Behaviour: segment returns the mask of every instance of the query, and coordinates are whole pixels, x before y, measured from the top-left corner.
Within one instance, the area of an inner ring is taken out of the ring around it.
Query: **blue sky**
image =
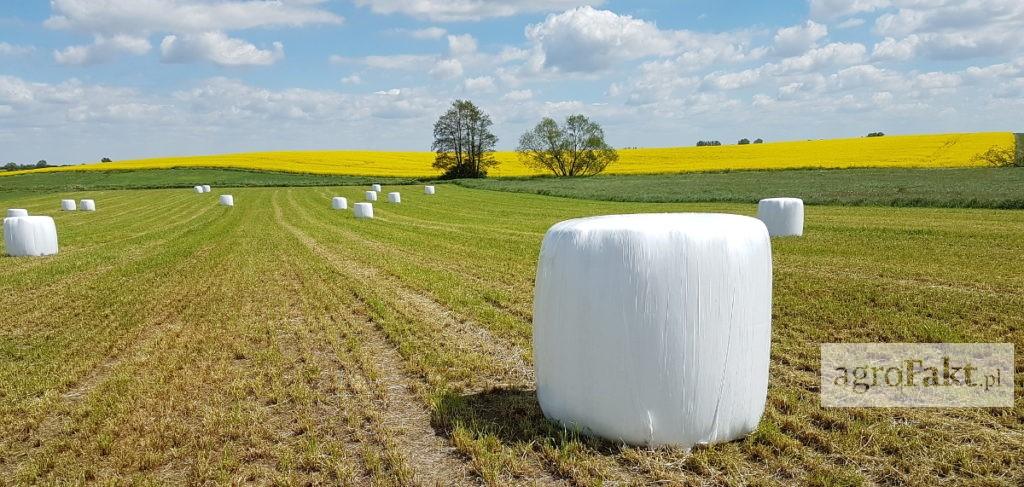
[[[761,1],[397,0],[57,0],[3,3],[0,7],[0,161],[70,163],[155,156],[293,149],[429,150],[432,123],[454,98],[472,98],[492,116],[502,149],[513,149],[519,135],[542,117],[584,113],[604,124],[611,143],[618,146],[678,146],[709,138],[731,143],[742,137],[787,140],[857,136],[873,131],[904,133],[1001,130],[1024,131],[1018,114],[1024,111],[1024,2],[1017,0],[828,0]]]

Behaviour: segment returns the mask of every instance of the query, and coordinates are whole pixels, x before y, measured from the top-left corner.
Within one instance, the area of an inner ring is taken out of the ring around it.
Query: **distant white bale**
[[[221,195],[219,199],[219,204],[222,206],[234,207],[234,203],[233,196],[231,195]]]
[[[201,194],[205,192],[204,188],[202,186],[198,185],[196,186],[194,186],[194,190],[197,194]]]
[[[76,211],[77,207],[75,200],[67,199],[61,200],[61,207],[62,211]]]
[[[5,250],[8,255],[16,257],[53,255],[58,253],[58,241],[55,223],[51,217],[41,216],[24,216],[18,217],[4,218],[3,226]]]
[[[391,192],[389,193],[388,194],[388,202],[396,204],[401,203],[401,196],[399,192]]]
[[[760,200],[758,208],[758,218],[765,223],[771,236],[802,236],[804,223],[804,205],[802,200],[797,198],[771,198]]]
[[[382,186],[379,184],[372,184],[371,186],[371,190],[380,193],[378,192],[382,192]]]
[[[435,193],[435,186],[431,186],[429,185],[424,187],[424,193],[427,195],[434,195]]]
[[[648,214],[606,216],[570,220],[554,225],[545,235],[540,255],[535,292],[533,343],[539,402],[545,415],[569,428],[635,445],[688,447],[737,439],[757,429],[766,404],[771,336],[772,263],[770,238],[763,223],[751,217],[719,214]]]
[[[96,211],[95,201],[91,199],[82,199],[79,204],[80,208],[80,211],[87,211],[91,212]]]
[[[336,210],[348,210],[348,203],[347,198],[341,197],[334,197],[332,200],[332,208]]]
[[[354,206],[354,214],[357,219],[370,219],[374,218],[373,207],[372,203],[367,203],[356,203]]]
[[[27,209],[7,209],[7,217],[22,217],[29,216]]]
[[[211,186],[209,185],[202,185],[202,186],[204,193],[208,193],[211,192]]]
[[[378,195],[377,191],[366,191],[365,196],[367,201],[372,202],[376,202],[378,199]]]

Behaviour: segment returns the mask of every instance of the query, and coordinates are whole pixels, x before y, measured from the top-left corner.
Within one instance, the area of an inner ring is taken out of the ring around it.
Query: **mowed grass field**
[[[637,448],[594,440],[561,430],[544,419],[536,402],[531,355],[532,285],[540,242],[549,225],[569,217],[626,212],[707,211],[754,214],[752,204],[661,204],[601,202],[476,190],[443,184],[435,197],[423,196],[421,186],[386,188],[403,191],[403,205],[376,204],[377,220],[356,222],[349,212],[330,211],[330,196],[341,195],[360,202],[363,188],[236,188],[199,196],[186,189],[0,194],[0,207],[26,207],[34,214],[53,214],[60,230],[61,254],[44,259],[0,259],[0,484],[149,484],[214,483],[394,485],[686,485],[1024,485],[1024,389],[1018,388],[1015,409],[823,409],[818,406],[819,342],[1013,342],[1017,348],[1018,385],[1024,363],[1024,213],[1018,211],[808,206],[806,238],[773,240],[775,282],[772,357],[768,406],[758,431],[744,440],[686,451]],[[95,198],[97,213],[58,213],[59,198]],[[217,193],[233,193],[235,208],[216,206]]]
[[[962,167],[986,165],[972,158],[992,147],[1014,147],[1015,135],[1007,132],[913,135],[765,143],[761,144],[702,147],[653,148],[620,150],[620,160],[607,169],[606,174],[657,174],[708,171],[811,168],[895,167]],[[191,167],[226,168],[336,175],[426,178],[436,177],[441,173],[432,167],[434,154],[429,152],[325,151],[294,151],[172,157],[50,168],[41,171],[97,171]],[[542,173],[521,163],[514,152],[499,152],[494,156],[501,164],[489,171],[491,176],[506,177],[538,175]],[[23,170],[0,174],[20,174]]]

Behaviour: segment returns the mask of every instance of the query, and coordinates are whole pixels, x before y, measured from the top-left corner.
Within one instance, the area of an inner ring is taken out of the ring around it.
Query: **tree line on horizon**
[[[598,174],[619,158],[617,151],[605,142],[605,136],[602,126],[581,114],[573,114],[560,124],[552,118],[545,117],[532,129],[522,135],[516,150],[519,160],[529,167],[551,172],[559,177],[586,176]],[[430,149],[436,153],[433,167],[444,171],[443,179],[486,177],[488,170],[499,164],[494,155],[499,138],[491,132],[492,119],[470,100],[455,100],[447,112],[441,116],[434,126],[434,141]]]

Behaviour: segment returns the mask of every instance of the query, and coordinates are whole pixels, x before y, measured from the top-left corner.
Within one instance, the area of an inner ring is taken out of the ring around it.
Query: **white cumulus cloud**
[[[283,45],[278,42],[274,42],[271,49],[261,49],[254,45],[243,40],[229,37],[222,32],[209,32],[198,34],[190,34],[182,36],[170,35],[165,37],[160,46],[162,62],[175,63],[193,62],[200,60],[207,61],[222,66],[261,66],[272,65],[284,57]]]

